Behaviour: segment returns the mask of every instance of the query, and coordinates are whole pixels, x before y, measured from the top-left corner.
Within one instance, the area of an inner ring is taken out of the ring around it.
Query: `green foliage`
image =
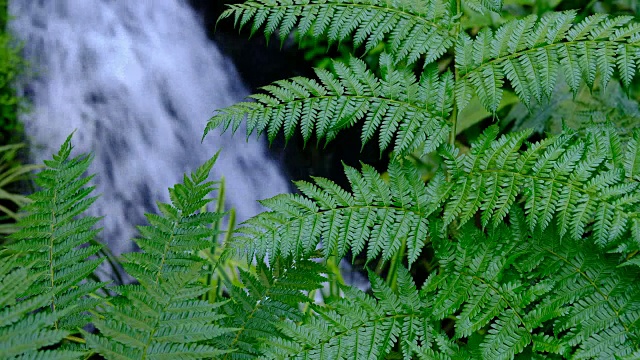
[[[559,81],[555,91],[553,97],[536,105],[531,109],[527,109],[524,105],[518,104],[510,110],[508,115],[504,120],[504,124],[513,121],[513,130],[518,131],[526,129],[531,129],[539,133],[550,132],[557,134],[561,133],[564,127],[580,130],[590,127],[598,126],[605,127],[613,127],[620,135],[623,142],[627,140],[636,124],[640,123],[640,109],[637,100],[624,93],[623,89],[618,82],[612,81],[605,87],[597,86],[592,90],[583,87],[577,94],[573,94],[564,81]]]
[[[640,333],[640,291],[638,272],[629,272],[616,266],[619,262],[615,256],[599,254],[598,249],[592,245],[566,239],[562,241],[555,227],[551,226],[543,232],[530,233],[525,219],[519,210],[514,210],[510,217],[511,226],[500,225],[485,233],[471,226],[465,226],[457,236],[457,242],[451,242],[446,237],[434,238],[434,247],[441,266],[439,275],[432,274],[423,287],[421,295],[431,300],[432,319],[438,320],[455,315],[455,338],[473,337],[480,329],[487,329],[475,342],[469,341],[469,350],[481,358],[508,359],[521,352],[538,353],[543,356],[554,354],[578,358],[612,358],[629,354],[637,350],[637,340]]]
[[[331,0],[323,1],[289,0],[258,0],[237,4],[229,5],[229,9],[222,14],[220,19],[233,16],[236,26],[242,27],[252,22],[252,33],[256,33],[264,24],[264,33],[269,36],[278,30],[281,38],[285,37],[296,27],[301,36],[307,34],[317,37],[326,34],[329,40],[338,42],[350,38],[356,47],[364,46],[366,51],[373,49],[384,39],[388,39],[395,61],[406,60],[411,64],[424,55],[427,63],[435,61],[453,45],[455,38],[451,36],[450,29],[456,24],[452,20],[448,2],[436,0],[402,0],[388,1],[366,0]]]
[[[137,283],[104,289],[89,277],[102,260],[94,243],[96,218],[80,216],[94,200],[85,173],[91,157],[70,158],[69,139],[37,179],[42,190],[33,195],[22,224],[0,266],[0,354],[22,358],[67,357],[100,355],[108,359],[195,359],[199,358],[264,359],[562,359],[637,359],[640,351],[640,130],[633,128],[638,114],[637,100],[613,101],[631,93],[639,55],[640,27],[631,17],[554,12],[517,19],[498,19],[499,28],[460,23],[464,20],[499,17],[501,1],[377,0],[256,0],[230,6],[222,17],[233,17],[237,24],[284,37],[295,28],[303,35],[339,42],[350,38],[368,51],[384,42],[379,73],[368,69],[363,61],[334,62],[332,70],[316,69],[317,80],[299,77],[270,84],[250,101],[219,110],[209,122],[204,134],[217,127],[236,131],[246,119],[248,134],[266,132],[271,141],[282,131],[289,140],[300,126],[302,140],[334,141],[343,129],[361,123],[363,145],[377,135],[381,152],[394,145],[388,171],[384,175],[364,163],[359,171],[345,164],[349,190],[321,177],[295,183],[301,194],[279,195],[261,202],[268,210],[244,222],[218,244],[224,205],[219,201],[214,212],[206,210],[216,183],[207,180],[215,157],[169,191],[171,204],[158,203],[161,215],[149,214],[136,242],[142,252],[123,255],[123,267]],[[534,128],[510,133],[480,121],[487,113],[460,120],[471,100],[495,118],[512,111],[517,98],[538,129],[556,125],[544,111],[563,113],[579,108],[554,135],[533,138]],[[339,273],[339,260],[349,255],[366,259],[372,293],[346,286]],[[443,164],[435,173],[422,174],[418,162]],[[535,2],[540,9],[554,9],[559,2]],[[90,320],[96,329],[73,335]],[[315,297],[327,281],[331,295]],[[247,269],[232,267],[245,257]],[[212,279],[217,276],[225,279],[223,288]],[[427,278],[419,289],[417,278]]]
[[[323,306],[314,306],[315,314],[309,316],[300,324],[286,322],[279,327],[290,339],[273,338],[266,342],[266,358],[291,358],[300,359],[311,358],[334,359],[371,359],[382,358],[393,349],[394,344],[398,344],[405,359],[410,359],[420,343],[425,348],[437,349],[445,353],[459,350],[455,344],[448,339],[444,333],[424,321],[430,317],[429,303],[419,296],[412,278],[406,269],[400,268],[398,275],[399,288],[395,292],[379,277],[370,272],[371,284],[375,299],[359,290],[351,287],[343,287],[345,298],[337,299]]]
[[[18,112],[24,107],[24,99],[17,95],[14,87],[16,78],[25,70],[26,62],[20,55],[21,48],[13,37],[6,32],[6,24],[8,19],[7,6],[6,0],[0,1],[0,140],[6,144],[17,139],[16,135],[19,135],[22,131],[22,126],[18,119]]]
[[[338,131],[366,118],[363,125],[361,138],[363,146],[378,132],[380,151],[386,150],[395,136],[394,152],[405,153],[422,146],[424,153],[433,151],[446,140],[451,127],[445,122],[452,110],[453,78],[451,72],[439,77],[436,67],[427,67],[419,82],[410,71],[396,70],[390,57],[383,54],[380,59],[382,78],[375,76],[361,60],[352,58],[348,65],[340,62],[334,62],[335,74],[323,69],[315,69],[320,81],[299,77],[281,81],[263,88],[268,93],[252,95],[259,102],[243,102],[221,110],[209,121],[204,136],[212,129],[218,127],[237,129],[242,121],[247,118],[247,136],[255,131],[259,134],[266,130],[270,141],[274,140],[278,132],[284,129],[285,139],[291,139],[298,124],[305,143],[310,139],[314,130],[318,139],[326,138],[327,142],[334,139]]]
[[[390,183],[386,183],[372,167],[364,165],[362,173],[345,165],[345,171],[354,191],[350,193],[325,178],[314,178],[315,184],[301,181],[295,184],[304,195],[280,195],[260,202],[272,211],[262,213],[251,219],[238,229],[239,235],[233,239],[239,249],[259,258],[266,256],[304,256],[315,250],[322,238],[325,259],[331,256],[344,257],[350,250],[354,256],[367,249],[367,259],[372,260],[381,255],[386,262],[405,245],[408,250],[408,259],[410,264],[416,260],[427,239],[428,219],[430,202],[423,182],[414,168],[395,162],[389,167]]]
[[[561,238],[567,236],[575,240],[582,239],[588,230],[598,245],[608,247],[620,240],[621,251],[640,248],[640,217],[639,210],[640,191],[636,164],[639,160],[636,138],[640,135],[640,131],[636,130],[626,152],[622,148],[620,140],[615,132],[596,128],[580,137],[570,131],[526,146],[526,150],[520,150],[530,132],[513,133],[504,135],[497,139],[498,127],[491,127],[472,146],[470,153],[458,156],[456,149],[445,148],[442,152],[446,160],[448,181],[443,181],[445,175],[441,175],[431,182],[428,192],[440,202],[446,201],[444,208],[444,222],[446,226],[456,220],[460,225],[473,218],[477,211],[482,210],[481,222],[484,228],[492,221],[494,226],[502,222],[519,195],[523,194],[524,207],[530,231],[546,228],[555,216]]]
[[[254,358],[262,354],[261,343],[263,339],[277,336],[284,337],[278,328],[278,324],[282,322],[292,323],[302,321],[303,314],[299,307],[301,303],[305,304],[312,302],[305,293],[321,288],[326,278],[320,275],[324,270],[323,266],[312,261],[306,260],[295,262],[289,261],[279,257],[271,269],[264,263],[258,263],[255,275],[240,269],[243,286],[226,285],[232,300],[223,306],[222,312],[226,317],[220,321],[225,326],[237,329],[216,340],[222,348],[236,351],[227,354],[222,358],[239,359]]]
[[[32,171],[40,168],[41,166],[21,164],[16,158],[18,153],[24,146],[24,144],[12,144],[10,145],[0,146],[0,214],[4,214],[0,219],[4,222],[0,224],[0,234],[10,234],[18,230],[14,222],[20,218],[16,210],[29,203],[29,199],[24,195],[19,193],[19,186],[16,186],[21,182],[26,180]]]
[[[34,312],[50,303],[51,293],[42,293],[19,302],[15,300],[38,282],[38,274],[31,268],[20,265],[16,256],[8,256],[4,253],[0,253],[0,315],[0,357],[4,359],[73,359],[78,358],[84,353],[68,349],[41,349],[60,343],[70,332],[57,328],[53,325],[61,320],[67,311],[49,312]]]
[[[462,32],[457,40],[455,54],[459,78],[456,84],[456,102],[460,108],[465,108],[474,90],[487,110],[495,113],[501,99],[505,77],[509,80],[520,100],[527,106],[534,100],[541,102],[543,97],[550,98],[556,85],[558,71],[562,70],[567,83],[575,94],[582,82],[593,88],[597,72],[604,85],[608,84],[616,68],[625,87],[629,86],[635,74],[640,42],[640,26],[628,16],[611,17],[601,14],[589,16],[581,22],[575,23],[576,12],[550,12],[539,19],[532,15],[524,19],[510,21],[494,32],[488,28],[483,28],[474,40]]]
[[[213,189],[213,182],[207,181],[209,173],[216,160],[217,154],[188,177],[184,176],[183,183],[169,189],[171,204],[157,203],[162,215],[147,214],[150,226],[139,227],[142,237],[135,241],[143,252],[125,254],[123,265],[125,270],[136,278],[139,284],[122,286],[111,289],[121,295],[111,299],[104,312],[104,318],[94,319],[94,323],[102,335],[85,334],[89,347],[109,359],[139,359],[184,358],[195,359],[216,357],[226,352],[206,342],[231,330],[217,325],[221,316],[213,311],[223,303],[209,303],[198,298],[209,290],[197,281],[203,274],[204,259],[197,256],[197,251],[210,248],[217,232],[209,227],[225,214],[199,210],[211,200],[205,198]]]
[[[94,188],[85,186],[93,177],[80,177],[88,168],[92,158],[86,155],[70,158],[71,146],[69,136],[56,156],[45,162],[48,168],[40,172],[34,181],[42,189],[28,197],[32,201],[23,208],[30,214],[21,218],[17,224],[20,230],[10,236],[15,241],[7,247],[17,253],[22,253],[17,263],[22,266],[30,266],[32,272],[40,274],[37,279],[22,296],[33,296],[46,293],[50,294],[46,312],[66,312],[65,316],[55,323],[56,328],[74,330],[87,324],[89,320],[86,311],[93,309],[100,300],[87,296],[104,285],[86,279],[99,266],[103,259],[94,257],[100,249],[99,245],[90,244],[98,231],[93,228],[99,219],[95,217],[81,216],[97,198],[89,196]]]
[[[406,358],[512,358],[521,355],[590,358],[632,357],[638,350],[638,254],[640,243],[638,168],[638,131],[633,131],[637,103],[631,100],[619,101],[603,89],[619,89],[615,77],[629,93],[640,53],[640,27],[630,16],[580,15],[575,11],[556,12],[498,21],[500,28],[481,27],[471,35],[457,19],[474,17],[474,12],[501,11],[501,1],[326,1],[264,0],[231,6],[222,18],[233,16],[239,27],[252,23],[253,33],[264,26],[267,37],[277,31],[282,38],[296,26],[301,35],[340,42],[355,32],[355,46],[362,44],[374,13],[384,11],[364,50],[370,50],[383,40],[388,53],[380,56],[381,75],[371,75],[357,59],[346,64],[335,62],[332,70],[315,70],[320,81],[299,77],[264,87],[264,93],[251,96],[258,102],[238,104],[218,112],[209,122],[206,132],[216,127],[237,129],[246,118],[248,134],[266,131],[271,142],[281,130],[289,140],[299,125],[305,143],[316,129],[318,139],[334,140],[341,130],[363,120],[361,141],[366,144],[377,129],[381,152],[396,139],[387,179],[365,164],[360,172],[345,165],[351,192],[326,179],[295,183],[302,195],[280,195],[262,202],[270,210],[243,223],[231,244],[250,258],[309,257],[319,246],[326,260],[365,253],[367,262],[378,260],[377,274],[389,263],[387,280],[371,275],[375,299],[348,288],[337,302],[315,307],[301,322],[281,324],[282,334],[266,342],[266,358],[382,358],[395,352]],[[496,125],[482,132],[467,150],[456,143],[461,112],[473,99],[496,117],[506,90],[515,95],[530,115],[547,127],[551,112],[566,113],[585,86],[596,91],[593,102],[582,103],[581,112],[573,112],[575,132],[563,126],[558,135],[531,142],[532,130],[502,134]],[[418,298],[398,262],[403,258],[410,267],[420,263],[430,243],[436,253],[426,258],[431,274]],[[410,157],[435,156],[434,151],[445,163],[426,185]],[[410,18],[419,9],[432,9],[424,19],[435,22],[422,31],[400,31],[401,25],[416,26]],[[425,65],[416,81],[412,64],[419,59]],[[571,92],[563,104],[556,99],[556,91]],[[411,315],[421,320],[420,331],[412,328]],[[440,28],[448,29],[438,38]]]

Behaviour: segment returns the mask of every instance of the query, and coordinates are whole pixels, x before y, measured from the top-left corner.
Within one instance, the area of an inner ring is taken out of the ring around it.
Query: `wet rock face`
[[[248,27],[240,32],[234,27],[233,19],[217,20],[228,4],[241,3],[245,0],[188,0],[189,4],[198,12],[206,27],[208,36],[216,43],[221,51],[232,59],[245,84],[253,93],[260,87],[277,80],[298,76],[314,77],[312,64],[305,61],[303,53],[291,38],[281,45],[280,39],[274,36],[268,42],[263,34],[257,32],[251,39]],[[348,183],[343,171],[342,162],[359,168],[359,160],[374,166],[381,171],[386,171],[387,156],[381,156],[374,140],[369,143],[361,154],[360,131],[362,127],[356,126],[342,132],[336,140],[324,147],[322,141],[319,147],[314,146],[314,142],[305,148],[300,135],[290,140],[286,146],[281,134],[271,146],[272,153],[284,163],[289,177],[296,180],[308,179],[310,175],[330,178],[348,189]]]
[[[227,19],[216,23],[220,15],[226,9],[228,4],[245,2],[242,0],[188,0],[189,4],[199,13],[207,30],[207,34],[219,47],[222,52],[232,58],[246,85],[254,90],[260,87],[280,79],[299,75],[308,76],[312,74],[310,65],[302,59],[296,45],[290,40],[281,45],[280,40],[275,38],[267,41],[264,35],[257,33],[250,39],[250,32],[246,29],[240,32],[234,27],[233,19]]]

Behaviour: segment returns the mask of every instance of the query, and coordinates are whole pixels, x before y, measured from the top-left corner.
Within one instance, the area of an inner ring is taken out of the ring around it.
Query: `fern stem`
[[[211,268],[206,277],[206,281],[205,285],[210,289],[205,296],[207,301],[214,302],[218,295],[219,295],[220,283],[219,279],[214,279],[215,272],[219,258]],[[217,234],[220,228],[222,222],[221,218],[212,224],[214,235],[212,235],[211,243],[212,245],[209,250],[211,257],[211,262],[215,261],[215,256],[218,243]],[[218,202],[217,200],[215,211],[220,213],[224,212],[225,184],[225,178],[221,176],[218,192]],[[200,212],[206,212],[208,206],[204,205]]]
[[[455,142],[457,134],[457,115],[458,111],[456,102],[454,101],[451,118],[451,130],[449,140],[450,146],[455,146]],[[461,0],[455,0],[455,16],[461,15]],[[454,79],[457,84],[459,79],[459,75],[457,69],[455,65],[455,53],[454,53],[452,62],[454,65]],[[455,33],[454,38],[457,39],[461,30],[461,24],[459,20],[455,26]]]
[[[56,214],[54,210],[52,212],[52,217],[50,225],[50,231],[49,254],[49,270],[51,290],[53,291],[55,288],[55,282],[54,277],[55,277],[53,256],[54,252],[54,238],[56,219]],[[55,205],[57,204],[57,198],[58,194],[55,190],[51,203],[53,209],[55,209]],[[54,314],[56,310],[55,303],[55,293],[53,293],[51,303],[51,309]],[[58,321],[56,320],[53,325],[55,329],[58,329]]]
[[[336,298],[340,296],[340,290],[338,284],[344,285],[345,283],[340,270],[339,264],[340,258],[337,253],[333,253],[335,254],[327,259],[327,266],[331,273],[330,290],[330,297],[336,297]]]
[[[70,335],[69,335],[65,337],[65,339],[74,342],[84,344],[86,344],[86,340],[82,338],[76,336]]]
[[[406,238],[404,238],[401,245],[400,249],[394,255],[391,260],[389,270],[389,274],[387,278],[387,285],[395,291],[397,288],[397,274],[398,268],[402,262],[402,260],[404,257],[406,246]]]

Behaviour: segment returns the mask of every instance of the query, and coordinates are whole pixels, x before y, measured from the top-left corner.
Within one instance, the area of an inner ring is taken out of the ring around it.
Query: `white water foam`
[[[143,212],[155,210],[155,200],[168,201],[167,188],[180,181],[184,172],[192,171],[222,147],[222,153],[214,169],[214,178],[225,175],[227,190],[227,204],[236,208],[240,221],[262,210],[255,200],[269,197],[290,190],[277,165],[267,154],[264,142],[252,140],[246,143],[241,128],[237,137],[215,132],[208,135],[202,145],[200,140],[207,120],[216,109],[239,101],[246,93],[233,66],[208,39],[194,12],[183,0],[12,0],[9,9],[14,18],[10,25],[16,35],[25,42],[25,55],[37,74],[26,81],[24,90],[33,102],[32,112],[23,117],[27,134],[31,140],[35,162],[49,158],[72,131],[76,130],[73,141],[77,153],[92,151],[96,156],[90,172],[97,173],[96,184],[101,197],[93,207],[94,214],[104,216],[102,236],[116,254],[131,250],[136,225],[144,223]]]

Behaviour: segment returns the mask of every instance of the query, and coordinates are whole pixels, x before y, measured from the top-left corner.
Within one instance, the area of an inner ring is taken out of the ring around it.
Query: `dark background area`
[[[207,30],[208,37],[213,40],[221,51],[232,59],[243,81],[252,93],[259,91],[259,87],[267,85],[271,82],[296,76],[314,77],[313,64],[305,60],[304,51],[300,50],[291,36],[282,43],[276,35],[268,39],[259,31],[253,37],[248,27],[240,31],[234,27],[233,18],[216,21],[229,4],[245,2],[241,0],[187,0],[190,4],[201,16]],[[366,145],[361,154],[360,127],[357,125],[340,133],[335,139],[325,147],[323,140],[318,147],[314,138],[304,148],[302,138],[299,132],[286,145],[282,132],[271,146],[273,156],[280,159],[285,164],[287,176],[294,180],[308,180],[310,176],[319,176],[331,179],[344,187],[349,188],[343,169],[342,163],[359,168],[359,160],[375,167],[380,171],[385,171],[388,160],[388,154],[380,154],[375,137]],[[335,49],[330,48],[326,50],[328,56],[334,56]]]

